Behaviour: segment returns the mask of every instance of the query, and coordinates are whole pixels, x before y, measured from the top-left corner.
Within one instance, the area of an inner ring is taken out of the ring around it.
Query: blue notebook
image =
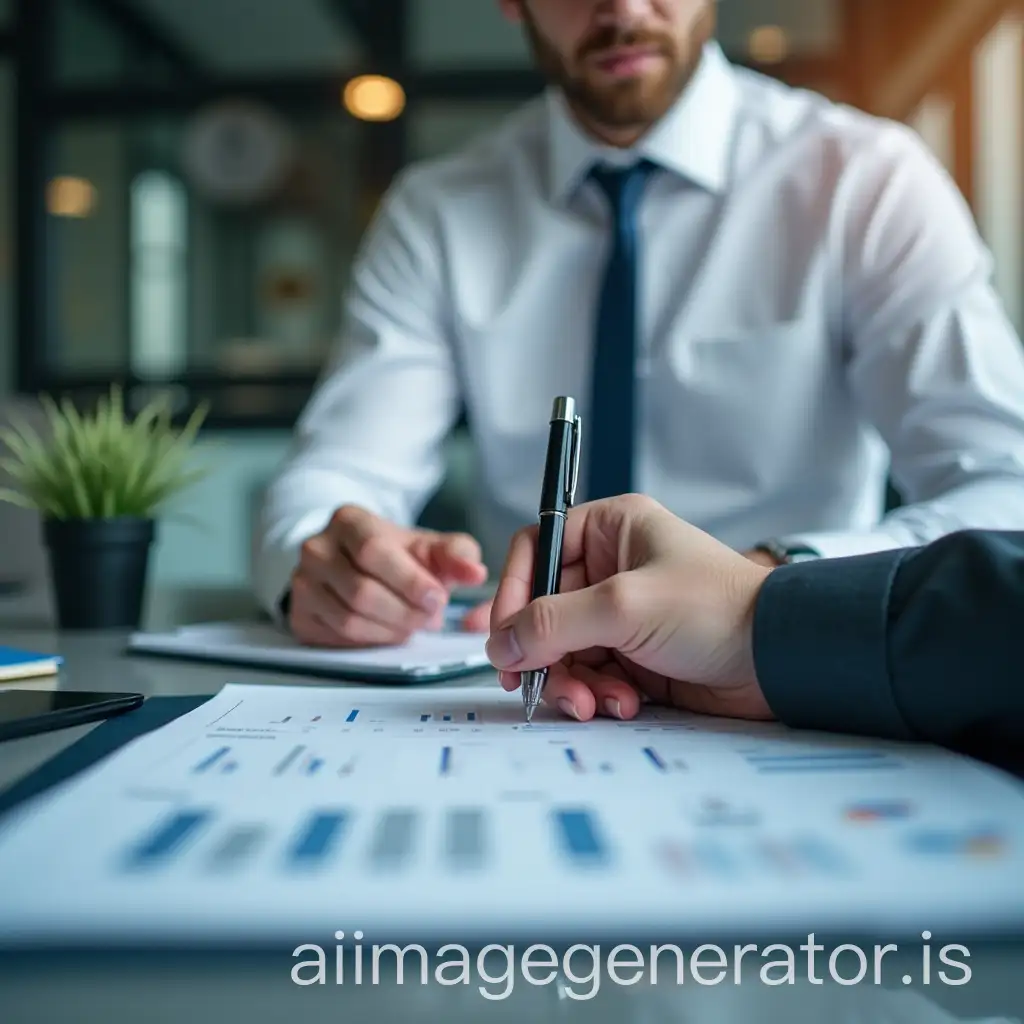
[[[0,682],[57,674],[63,659],[58,655],[38,653],[0,645]]]

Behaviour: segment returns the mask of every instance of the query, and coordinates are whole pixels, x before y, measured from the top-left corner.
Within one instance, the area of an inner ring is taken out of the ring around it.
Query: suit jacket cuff
[[[753,641],[756,670],[763,694],[777,718],[791,727],[902,739],[912,736],[893,696],[888,660],[888,605],[893,578],[907,550],[880,552],[855,558],[807,562],[778,568],[767,577],[756,604]]]

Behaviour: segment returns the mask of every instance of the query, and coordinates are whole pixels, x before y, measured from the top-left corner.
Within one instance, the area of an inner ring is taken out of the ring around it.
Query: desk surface
[[[557,985],[530,988],[520,975],[509,998],[489,1001],[478,992],[478,976],[466,987],[421,986],[413,963],[414,984],[369,986],[295,986],[291,981],[291,949],[269,958],[182,956],[106,958],[56,955],[0,958],[0,1003],[5,1024],[58,1022],[198,1022],[235,1020],[249,1024],[283,1020],[300,1013],[304,1022],[371,1019],[380,1024],[417,1019],[477,1022],[501,1021],[674,1022],[717,1020],[747,1024],[783,1020],[796,1024],[844,1019],[941,1024],[970,1020],[1024,1019],[1023,948],[993,943],[990,948],[972,948],[974,981],[961,988],[939,986],[889,990],[869,985],[853,987],[798,985],[769,988],[754,982],[701,987],[689,979],[680,988],[673,984],[615,986],[605,977],[594,999],[576,1000],[560,995]],[[66,659],[59,677],[24,685],[80,690],[131,690],[150,696],[213,693],[227,681],[266,682],[303,677],[123,654],[126,633],[58,634],[50,630],[0,629],[0,643],[60,654]],[[0,744],[0,789],[4,789],[95,727],[86,726]],[[494,677],[484,673],[461,681],[469,686]],[[575,967],[586,974],[586,960]]]

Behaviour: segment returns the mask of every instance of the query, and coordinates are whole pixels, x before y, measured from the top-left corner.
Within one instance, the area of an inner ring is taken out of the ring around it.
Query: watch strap
[[[763,551],[772,557],[779,565],[787,565],[807,561],[816,560],[821,557],[820,553],[808,545],[794,544],[789,544],[777,539],[770,539],[755,546],[755,550]]]

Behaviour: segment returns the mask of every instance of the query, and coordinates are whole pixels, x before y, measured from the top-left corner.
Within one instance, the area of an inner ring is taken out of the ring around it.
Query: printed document
[[[445,935],[459,942],[551,941],[555,936],[702,936],[840,930],[967,933],[980,926],[989,934],[1024,920],[1024,788],[1000,772],[933,748],[793,732],[771,724],[709,719],[647,705],[638,720],[573,723],[543,708],[525,725],[520,695],[494,687],[228,686],[207,703],[9,815],[0,826],[0,943],[43,941],[319,941],[358,929],[375,941]]]

